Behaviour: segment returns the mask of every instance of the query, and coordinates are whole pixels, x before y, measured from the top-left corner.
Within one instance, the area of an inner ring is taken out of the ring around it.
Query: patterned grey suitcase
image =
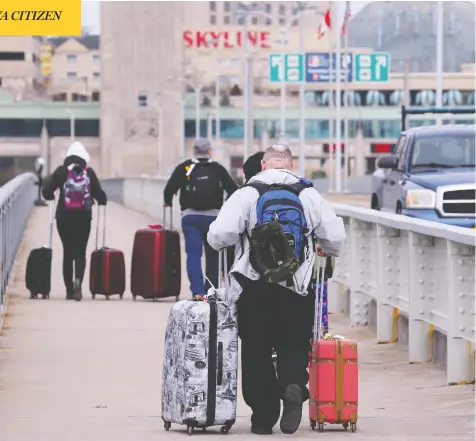
[[[189,435],[197,428],[204,429],[211,426],[221,426],[221,433],[228,433],[236,418],[238,350],[238,330],[235,304],[220,300],[218,297],[213,296],[204,301],[185,300],[175,303],[170,312],[166,329],[164,355],[162,401],[162,417],[165,429],[169,430],[172,423],[186,425]],[[218,296],[227,290],[217,290]]]

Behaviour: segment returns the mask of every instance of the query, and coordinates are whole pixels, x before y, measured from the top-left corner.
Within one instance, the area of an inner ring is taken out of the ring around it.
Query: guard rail
[[[475,329],[475,231],[352,206],[333,204],[337,214],[343,218],[347,233],[347,240],[343,251],[337,262],[335,273],[330,285],[329,306],[331,313],[348,309],[351,326],[375,325],[377,343],[392,343],[398,340],[399,332],[398,325],[403,317],[406,321],[407,328],[409,363],[416,363],[434,361],[435,333],[446,336],[446,368],[448,385],[474,381],[475,371],[474,357]],[[130,208],[147,214],[156,219],[161,219],[163,210],[163,191],[166,178],[132,177],[104,180],[104,187],[114,200]],[[180,214],[177,201],[174,205],[176,220]]]
[[[23,235],[30,212],[33,206],[33,202],[35,198],[35,184],[36,178],[34,174],[30,173],[25,173],[16,177],[8,182],[0,188],[0,293],[0,319],[3,314],[5,305],[5,296],[14,262],[17,251]]]

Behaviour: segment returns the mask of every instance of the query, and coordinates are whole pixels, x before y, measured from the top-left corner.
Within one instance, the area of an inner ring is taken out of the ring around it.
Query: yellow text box
[[[81,36],[81,0],[2,0],[0,3],[0,36]]]

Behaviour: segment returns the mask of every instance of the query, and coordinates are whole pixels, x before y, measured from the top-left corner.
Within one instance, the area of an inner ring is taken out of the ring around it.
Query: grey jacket
[[[249,245],[246,235],[242,235],[246,228],[250,234],[257,221],[256,204],[259,197],[258,191],[254,188],[245,186],[234,193],[225,203],[221,209],[217,218],[210,226],[207,238],[209,245],[216,250],[235,245],[235,260],[231,272],[229,291],[226,296],[230,300],[237,300],[242,290],[240,285],[233,275],[234,271],[252,280],[259,280],[259,275],[252,267],[249,260]],[[335,212],[314,188],[307,188],[302,191],[299,197],[303,206],[308,228],[316,235],[318,241],[324,252],[334,257],[338,256],[345,242],[346,234],[342,218],[336,216]],[[251,179],[249,183],[257,181],[269,184],[279,183],[284,184],[292,184],[299,181],[299,177],[291,171],[279,169],[272,169],[261,172]],[[306,295],[313,271],[315,253],[310,253],[309,257],[301,264],[294,277],[294,288],[289,288],[301,295]],[[312,234],[308,234],[308,246],[312,248]]]

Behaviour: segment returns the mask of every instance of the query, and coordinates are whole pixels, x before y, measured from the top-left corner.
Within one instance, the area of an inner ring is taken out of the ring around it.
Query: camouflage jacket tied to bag
[[[249,238],[251,246],[250,262],[265,282],[272,283],[280,283],[291,278],[300,266],[300,263],[281,226],[278,222],[268,222],[254,227]]]

